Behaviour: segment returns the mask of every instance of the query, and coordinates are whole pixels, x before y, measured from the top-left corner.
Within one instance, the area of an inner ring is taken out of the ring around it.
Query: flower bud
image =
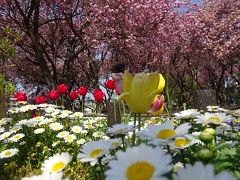
[[[211,142],[213,139],[213,135],[211,133],[205,131],[201,132],[200,136],[199,137],[199,138],[202,142],[207,143]]]
[[[216,135],[216,130],[212,128],[207,128],[203,131],[206,132],[210,133],[213,137],[214,136]]]
[[[205,161],[212,159],[214,156],[214,155],[213,151],[206,148],[205,148],[203,149],[202,149],[198,152],[197,157],[202,160]]]

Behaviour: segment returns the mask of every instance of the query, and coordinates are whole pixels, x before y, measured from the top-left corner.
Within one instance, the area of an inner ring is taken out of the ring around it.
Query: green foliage
[[[8,59],[14,57],[16,52],[14,44],[20,40],[20,36],[19,33],[14,32],[11,28],[7,27],[3,30],[3,34],[4,35],[0,36],[0,61],[2,61],[1,64],[4,65]]]

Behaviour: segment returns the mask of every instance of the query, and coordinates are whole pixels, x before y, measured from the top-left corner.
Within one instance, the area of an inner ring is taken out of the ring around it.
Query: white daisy
[[[2,118],[1,121],[11,122],[13,119],[11,118]]]
[[[13,126],[10,130],[11,133],[15,133],[23,128],[21,127],[23,126],[18,125],[14,125],[16,126]]]
[[[64,138],[69,135],[69,132],[67,131],[61,131],[63,132],[59,132],[56,137],[60,138]]]
[[[37,121],[33,120],[29,120],[24,124],[28,127],[34,127],[39,123]]]
[[[105,155],[110,149],[112,144],[107,141],[103,140],[98,140],[100,141],[95,141],[86,143],[82,148],[82,153],[79,153],[77,157],[81,159],[79,160],[82,162],[91,162],[89,163],[93,166],[97,163],[98,159]]]
[[[186,137],[177,137],[173,140],[171,140],[168,142],[168,146],[169,145],[174,148],[177,149],[184,149],[188,147],[197,143],[201,143],[201,141],[196,139],[189,135],[184,136]]]
[[[113,149],[118,147],[122,146],[122,142],[123,143],[121,139],[119,138],[115,139],[108,139],[108,140],[111,144],[111,146]]]
[[[4,133],[0,135],[0,140],[4,140],[9,137],[12,133],[10,132],[4,132]]]
[[[208,106],[206,107],[208,111],[216,112],[220,110],[218,109],[221,107],[217,106]]]
[[[9,122],[0,120],[0,126],[2,126],[8,123]]]
[[[62,180],[63,174],[63,172],[51,173],[47,171],[44,171],[43,174],[34,176],[21,178],[21,180]],[[66,180],[70,178],[68,178],[63,179]]]
[[[80,133],[82,131],[82,127],[78,126],[73,126],[71,129],[72,132],[76,133]]]
[[[32,120],[39,121],[40,121],[44,120],[44,116],[38,116],[33,118],[32,119]]]
[[[44,119],[37,124],[39,125],[41,125],[39,126],[46,124],[54,122],[56,120],[53,118],[44,118]]]
[[[111,155],[112,154],[107,154],[104,158],[103,156],[102,162],[101,160],[102,164],[107,164],[108,163],[116,157]]]
[[[115,180],[120,179],[118,180],[132,179],[136,180],[143,179],[155,179],[153,180],[162,179],[167,179],[162,176],[172,169],[171,160],[172,162],[171,156],[166,154],[160,147],[154,148],[153,148],[144,144],[139,145],[141,146],[129,148],[124,152],[120,151],[119,150],[116,154],[117,160],[113,160],[109,162],[109,167],[110,169],[105,172],[106,178],[106,180]]]
[[[174,176],[174,180],[184,180],[193,179],[194,176],[194,180],[236,180],[236,178],[232,176],[232,175],[225,171],[220,172],[219,174],[215,175],[213,166],[209,164],[205,166],[201,163],[203,162],[196,162],[193,166],[189,164],[187,164],[185,168],[181,168],[177,170],[177,174],[175,175]]]
[[[83,117],[83,113],[81,112],[75,112],[73,115],[74,117],[79,118]]]
[[[222,125],[227,124],[225,123],[233,120],[233,117],[229,115],[226,115],[226,113],[210,113],[206,112],[206,113],[202,115],[196,116],[196,120],[195,118],[196,123],[207,124],[224,124]]]
[[[82,132],[80,132],[84,135],[85,135],[89,132],[86,130],[82,130]]]
[[[70,134],[64,137],[65,142],[73,142],[76,138],[77,137],[73,134]]]
[[[99,132],[94,132],[92,136],[95,138],[100,138],[104,136],[106,134],[103,132],[97,131]]]
[[[187,119],[196,117],[199,113],[197,110],[198,109],[188,109],[174,114],[175,115],[177,119]]]
[[[87,141],[84,139],[80,139],[75,142],[80,145],[81,145],[85,143]]]
[[[23,133],[18,133],[20,134],[17,134],[13,136],[10,138],[9,137],[9,141],[13,142],[17,142],[25,136]]]
[[[40,134],[44,132],[46,130],[43,128],[37,128],[39,129],[35,129],[34,132],[36,134]]]
[[[7,158],[11,157],[15,155],[19,152],[19,150],[15,148],[11,149],[7,149],[1,152],[0,155],[1,160],[3,158]]]
[[[187,123],[186,123],[179,125],[175,130],[171,121],[167,120],[167,121],[162,124],[163,125],[158,125],[152,124],[147,127],[147,128],[140,131],[139,130],[139,134],[140,138],[148,140],[152,140],[149,142],[152,144],[158,144],[165,143],[174,138],[186,135],[191,126]]]
[[[49,107],[45,109],[46,114],[47,113],[51,113],[57,110],[53,107]]]
[[[133,131],[134,129],[134,125],[122,124],[117,124],[113,125],[113,127],[108,129],[108,133],[110,134],[117,135],[123,135],[128,133],[129,132]]]
[[[85,121],[83,125],[85,129],[93,129],[94,127],[92,122],[90,121]]]
[[[64,126],[61,124],[57,122],[53,123],[52,123],[49,125],[50,129],[51,129],[55,131],[59,131],[59,130],[63,129]]]
[[[63,170],[68,164],[71,160],[72,158],[69,153],[58,153],[44,161],[41,169],[44,171],[48,171],[52,173],[55,173]]]
[[[0,133],[2,133],[6,130],[5,129],[4,127],[0,127]],[[11,131],[10,130],[10,132],[11,132]]]

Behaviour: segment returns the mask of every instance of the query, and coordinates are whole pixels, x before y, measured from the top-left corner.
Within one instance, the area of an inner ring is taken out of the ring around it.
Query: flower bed
[[[129,118],[125,124],[114,125],[111,129],[107,127],[107,120],[103,117],[84,117],[82,113],[65,110],[55,105],[49,104],[40,104],[38,105],[19,105],[8,110],[8,116],[10,117],[1,119],[0,123],[1,127],[0,132],[0,162],[1,170],[0,179],[29,179],[33,178],[56,179],[66,178],[75,179],[175,179],[191,179],[197,175],[202,179],[236,179],[240,177],[240,161],[238,157],[240,151],[239,120],[237,120],[240,116],[239,110],[233,111],[231,115],[226,114],[225,109],[208,107],[210,112],[200,112],[196,110],[188,110],[177,113],[172,117],[162,116],[151,118],[141,118],[140,125],[134,123],[134,118]],[[39,115],[35,117],[31,116],[33,111]]]

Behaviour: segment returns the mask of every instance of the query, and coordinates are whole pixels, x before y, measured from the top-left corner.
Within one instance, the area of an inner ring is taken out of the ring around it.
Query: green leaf
[[[4,151],[7,147],[7,144],[5,144],[0,147],[0,152]]]

